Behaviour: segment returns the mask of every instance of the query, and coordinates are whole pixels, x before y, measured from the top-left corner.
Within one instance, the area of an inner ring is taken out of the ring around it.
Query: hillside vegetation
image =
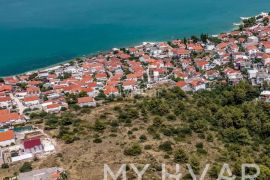
[[[241,83],[233,87],[218,85],[212,90],[186,94],[177,87],[158,89],[154,94],[146,96],[137,96],[133,98],[122,100],[114,100],[94,109],[86,108],[76,108],[70,112],[65,112],[61,116],[42,113],[32,115],[37,125],[43,126],[48,133],[57,138],[61,146],[57,154],[43,160],[38,160],[33,163],[34,167],[60,166],[68,170],[71,179],[91,179],[96,180],[103,179],[103,164],[108,164],[112,169],[117,170],[123,162],[127,164],[133,163],[138,165],[151,164],[145,175],[146,179],[160,179],[161,169],[161,163],[169,164],[168,169],[173,168],[176,163],[183,164],[190,163],[195,173],[200,174],[206,164],[211,164],[207,179],[216,179],[223,163],[229,163],[234,175],[241,176],[241,163],[256,163],[260,165],[261,172],[260,179],[267,179],[270,175],[270,105],[256,99],[260,92],[258,88],[252,86],[245,82]],[[134,177],[133,170],[128,170],[128,177]],[[187,173],[184,179],[192,179]]]

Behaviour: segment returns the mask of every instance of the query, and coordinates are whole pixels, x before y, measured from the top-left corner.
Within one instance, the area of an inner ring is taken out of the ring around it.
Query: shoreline
[[[12,77],[13,76],[18,76],[30,73],[33,73],[49,69],[62,65],[68,63],[72,61],[77,61],[77,58],[88,57],[94,56],[98,54],[99,52],[95,52],[97,53],[93,53],[86,55],[77,56],[73,58],[69,59],[67,59],[58,63],[50,65],[44,67],[38,68],[31,70],[20,73],[10,75],[0,76],[0,78]],[[105,53],[109,51],[104,51],[100,52],[101,53]]]
[[[30,74],[41,71],[49,69],[65,64],[73,61],[77,61],[77,58],[88,57],[93,57],[98,55],[99,54],[105,54],[109,52],[113,49],[119,49],[119,47],[112,47],[114,48],[110,48],[110,50],[103,50],[91,53],[85,55],[81,55],[74,57],[70,59],[67,59],[58,63],[49,65],[45,67],[38,68],[20,73],[16,74],[7,75],[3,76],[0,75],[0,78],[4,78],[8,77],[25,75],[30,73]],[[242,17],[238,17],[240,18],[239,25],[235,25],[235,22],[232,23],[232,27],[228,30],[209,35],[210,36],[214,36],[218,34],[236,30],[239,26],[243,20]],[[170,41],[168,38],[167,40],[157,41],[146,41],[142,42],[137,45],[131,45],[123,48],[133,47],[140,46],[144,43],[146,42],[151,43],[165,42]],[[264,13],[265,12],[263,12],[251,17],[256,17]],[[178,37],[181,38],[187,38],[193,36],[192,34],[187,37]],[[173,40],[174,38],[170,39]]]

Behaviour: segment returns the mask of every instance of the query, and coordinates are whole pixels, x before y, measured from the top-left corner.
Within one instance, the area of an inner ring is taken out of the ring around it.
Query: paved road
[[[22,116],[23,114],[23,113],[26,108],[19,99],[12,94],[10,94],[10,96],[13,100],[14,101],[15,101],[19,110],[19,112]]]

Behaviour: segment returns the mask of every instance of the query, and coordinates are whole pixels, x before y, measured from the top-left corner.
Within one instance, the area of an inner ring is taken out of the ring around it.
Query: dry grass
[[[151,164],[151,170],[154,165],[159,165],[162,163],[169,163],[174,166],[173,155],[168,153],[169,157],[164,158],[165,152],[160,151],[158,147],[160,143],[170,139],[174,143],[173,148],[175,149],[180,148],[187,152],[191,156],[195,155],[199,157],[202,166],[209,162],[213,162],[220,152],[217,147],[222,147],[220,142],[215,139],[214,142],[208,142],[194,134],[180,141],[176,141],[169,137],[161,135],[161,140],[153,139],[151,135],[148,135],[147,128],[152,122],[151,116],[147,122],[140,119],[134,120],[131,125],[125,125],[121,124],[118,128],[117,132],[113,132],[109,124],[103,133],[100,133],[100,138],[102,139],[102,143],[97,144],[93,142],[94,137],[97,133],[90,129],[96,120],[102,118],[109,122],[109,121],[117,119],[116,113],[113,107],[125,107],[133,102],[120,102],[114,102],[92,109],[90,113],[81,115],[82,122],[81,125],[84,129],[81,139],[71,144],[66,144],[58,140],[57,139],[59,145],[57,154],[52,155],[46,158],[41,159],[33,164],[34,169],[47,167],[58,166],[68,170],[71,180],[99,180],[103,179],[103,168],[104,164],[108,164],[113,169],[118,169],[122,163],[129,164],[129,163],[142,164]],[[143,149],[142,154],[134,157],[126,156],[123,153],[124,148],[133,142],[139,142],[139,137],[143,134],[147,136],[147,141],[140,143],[141,147],[148,145],[152,145],[153,149],[149,150]],[[13,165],[8,169],[0,169],[0,177],[10,176],[15,172],[19,172],[19,168],[23,163],[18,163],[20,164]],[[195,145],[200,142],[203,142],[208,154],[204,156],[197,155]],[[147,179],[160,179],[160,172],[156,171],[147,171]],[[166,121],[166,125],[177,126],[181,126],[181,120],[174,121]],[[55,134],[56,132],[51,131],[50,134]],[[132,134],[128,134],[129,130],[133,132]],[[133,173],[128,173],[131,178]],[[112,134],[117,135],[115,138]]]

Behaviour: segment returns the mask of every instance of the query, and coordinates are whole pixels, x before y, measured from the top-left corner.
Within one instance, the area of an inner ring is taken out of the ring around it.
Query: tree
[[[59,80],[62,80],[70,78],[72,74],[70,73],[65,72],[57,78],[61,79]]]
[[[26,90],[27,86],[27,83],[22,83],[24,82],[20,83],[15,84],[23,90]]]
[[[222,42],[222,40],[216,37],[211,36],[207,38],[209,39],[207,40],[209,40],[215,44],[218,44]]]
[[[168,104],[164,101],[160,99],[151,99],[153,100],[145,101],[143,104],[148,110],[152,112],[152,114],[163,116],[169,113],[169,109],[170,109]]]
[[[23,172],[27,172],[32,171],[32,166],[30,162],[24,162],[24,164],[20,167],[19,171],[23,173]]]
[[[196,43],[200,40],[199,39],[197,36],[193,35],[192,37],[191,35],[191,40],[195,43]]]
[[[208,122],[205,120],[198,120],[194,122],[191,126],[194,131],[200,133],[205,132],[203,131],[207,130],[207,126]]]
[[[95,100],[102,100],[106,99],[106,95],[105,95],[103,90],[100,90],[99,94],[95,97]]]
[[[263,23],[266,27],[269,23],[269,18],[267,17],[266,16],[263,20]]]
[[[34,73],[30,75],[28,79],[31,80],[35,79],[38,75],[37,73]]]
[[[183,40],[184,45],[185,44],[187,44],[187,39],[185,37]]]
[[[244,29],[244,25],[242,23],[239,27],[239,31],[243,31]]]
[[[244,26],[245,27],[251,27],[255,25],[256,25],[256,18],[255,17],[251,17],[251,18],[243,20]]]
[[[76,104],[78,99],[78,95],[73,93],[69,94],[71,93],[67,93],[66,96],[66,98],[65,98],[68,104]]]
[[[206,43],[208,38],[208,34],[201,34],[201,38],[202,42]]]
[[[225,142],[236,143],[238,143],[242,145],[250,144],[251,142],[251,137],[247,129],[246,128],[236,129],[232,127],[230,128],[228,128],[223,131],[223,135]]]

